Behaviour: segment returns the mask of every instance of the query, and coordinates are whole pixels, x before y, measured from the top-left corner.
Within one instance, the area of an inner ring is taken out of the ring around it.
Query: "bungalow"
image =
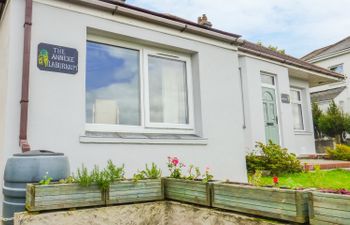
[[[25,0],[0,0],[0,158],[0,172],[4,169],[5,162],[12,154],[35,149],[45,149],[64,153],[69,156],[72,172],[83,163],[90,168],[95,164],[104,165],[109,158],[118,164],[125,164],[129,176],[146,163],[155,162],[166,171],[165,159],[169,156],[178,156],[186,162],[202,167],[209,166],[217,179],[226,179],[247,182],[245,159],[246,152],[254,147],[256,141],[265,142],[270,139],[297,154],[315,152],[309,88],[324,83],[332,83],[343,79],[343,75],[276,52],[244,40],[238,35],[212,28],[204,15],[197,24],[171,15],[153,12],[120,2],[107,0]]]

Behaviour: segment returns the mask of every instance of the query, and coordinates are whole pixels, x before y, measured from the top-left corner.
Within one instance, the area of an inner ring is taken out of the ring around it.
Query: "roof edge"
[[[239,51],[254,55],[260,57],[272,60],[272,61],[276,61],[280,63],[294,66],[300,68],[319,73],[330,76],[336,78],[340,79],[344,79],[345,77],[344,75],[336,73],[332,71],[313,65],[310,64],[309,66],[303,65],[299,63],[291,61],[292,60],[285,59],[259,51],[254,50],[240,46],[238,48]]]

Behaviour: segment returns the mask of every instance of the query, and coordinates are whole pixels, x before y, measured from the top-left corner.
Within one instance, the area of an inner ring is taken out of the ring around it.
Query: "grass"
[[[328,170],[326,171],[318,170],[314,172],[307,172],[292,174],[288,174],[279,176],[279,187],[298,188],[311,188],[334,189],[346,189],[350,190],[350,171],[341,169],[337,169],[335,170]],[[261,177],[261,185],[265,186],[266,185],[273,185],[273,181],[272,177]]]

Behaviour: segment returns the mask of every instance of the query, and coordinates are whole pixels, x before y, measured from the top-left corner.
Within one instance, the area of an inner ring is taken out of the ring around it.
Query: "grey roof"
[[[312,102],[319,102],[323,101],[332,100],[338,96],[346,87],[344,86],[342,87],[336,88],[323,91],[311,93],[311,98]]]
[[[302,57],[301,59],[307,61],[311,60],[317,57],[327,56],[333,53],[347,49],[350,49],[350,36],[348,36],[340,41],[325,47],[315,50],[308,54]]]

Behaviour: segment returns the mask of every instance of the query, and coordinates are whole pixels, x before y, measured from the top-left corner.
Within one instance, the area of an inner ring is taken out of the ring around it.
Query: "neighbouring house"
[[[335,72],[343,74],[346,76],[346,79],[335,83],[322,85],[315,87],[311,89],[311,95],[312,101],[317,103],[322,111],[326,111],[331,101],[334,100],[337,105],[345,112],[350,113],[350,99],[349,80],[347,76],[350,74],[350,36],[338,42],[322,48],[315,50],[301,58],[303,60],[318,66],[322,67],[327,68]]]
[[[90,168],[95,164],[103,166],[109,158],[117,164],[125,164],[129,176],[139,168],[143,168],[145,163],[156,162],[165,172],[167,156],[178,156],[186,162],[203,167],[209,165],[216,179],[228,179],[242,182],[247,181],[245,159],[246,152],[254,147],[256,141],[265,142],[270,139],[297,154],[315,153],[309,88],[322,84],[338,82],[344,78],[341,74],[302,61],[243,40],[240,36],[213,28],[205,16],[199,18],[199,24],[172,15],[153,12],[117,1],[99,0],[77,0],[73,1],[55,0],[0,0],[1,17],[0,30],[0,172],[4,169],[5,162],[12,154],[35,149],[43,149],[61,152],[69,156],[72,172],[83,163]]]

